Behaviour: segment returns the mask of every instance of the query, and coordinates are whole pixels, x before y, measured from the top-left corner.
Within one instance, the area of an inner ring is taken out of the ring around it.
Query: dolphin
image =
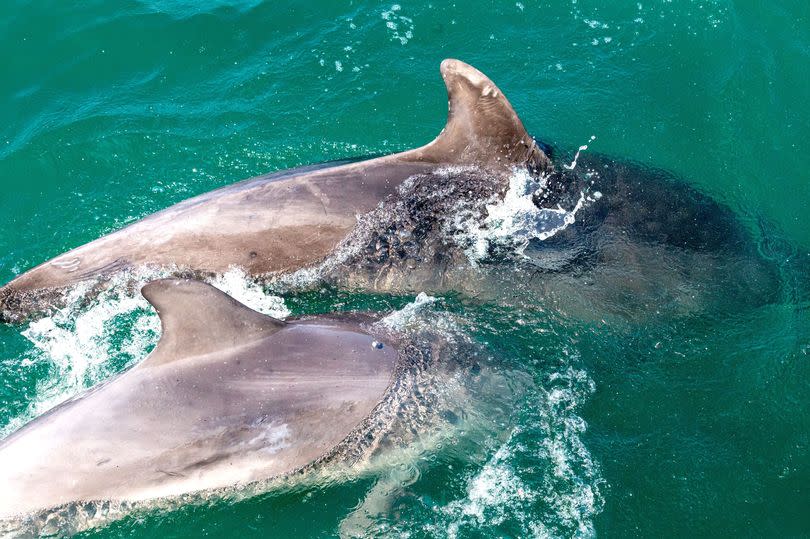
[[[409,177],[452,165],[477,167],[504,176],[516,166],[542,172],[552,166],[549,158],[526,130],[506,97],[491,80],[474,68],[458,60],[445,59],[440,68],[447,90],[449,111],[446,125],[436,139],[421,148],[359,162],[315,165],[260,176],[186,200],[28,270],[0,288],[0,320],[19,321],[60,304],[65,298],[65,291],[79,283],[101,283],[116,275],[146,269],[165,275],[198,276],[220,274],[235,266],[252,276],[295,271],[323,260],[356,225],[357,217],[372,210]],[[87,295],[100,288],[90,286]]]
[[[369,333],[366,317],[352,314],[313,317],[284,322],[253,311],[212,286],[193,280],[163,279],[146,284],[141,292],[159,313],[163,333],[154,351],[135,367],[79,397],[59,405],[0,442],[0,522],[58,511],[71,515],[98,502],[128,504],[288,476],[329,462],[355,459],[376,444],[382,423],[372,421],[392,398],[408,362],[417,356],[394,337]]]
[[[791,287],[784,270],[807,272],[810,257],[767,237],[764,228],[760,237],[729,207],[664,170],[595,153],[577,153],[570,165],[556,156],[559,150],[530,136],[505,96],[489,78],[462,61],[447,59],[440,65],[448,94],[449,112],[446,127],[433,142],[414,150],[354,163],[329,163],[270,174],[228,186],[178,204],[27,271],[0,289],[0,320],[17,322],[64,303],[67,297],[91,297],[118,276],[136,280],[142,269],[148,275],[207,278],[237,266],[253,279],[283,285],[316,282],[388,292],[456,292],[483,300],[529,308],[547,305],[577,318],[602,322],[608,318],[642,321],[666,313],[682,316],[717,308],[732,310],[778,301]],[[504,223],[493,218],[507,213]]]

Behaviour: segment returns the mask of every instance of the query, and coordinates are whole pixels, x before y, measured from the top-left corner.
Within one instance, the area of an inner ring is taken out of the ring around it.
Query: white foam
[[[266,294],[262,286],[250,278],[242,268],[234,267],[227,272],[211,281],[212,285],[228,294],[238,301],[254,310],[273,317],[281,319],[287,318],[291,314],[282,297]]]
[[[532,239],[543,241],[562,231],[575,222],[577,213],[588,203],[602,196],[599,192],[589,196],[582,192],[573,208],[539,208],[535,205],[534,197],[546,188],[546,177],[535,178],[526,170],[514,170],[509,179],[509,187],[501,200],[495,199],[486,205],[488,216],[481,223],[471,212],[458,211],[454,226],[457,231],[454,235],[459,244],[465,246],[465,253],[472,264],[476,264],[487,257],[492,247],[507,247],[521,255]]]
[[[25,413],[11,420],[2,430],[0,435],[5,436],[25,423],[71,397],[105,379],[144,355],[157,340],[160,330],[159,320],[142,296],[119,291],[118,285],[104,292],[88,307],[81,309],[79,305],[88,285],[76,287],[69,295],[67,306],[47,317],[31,322],[21,334],[33,344],[33,350],[22,362],[22,368],[32,368],[36,364],[47,363],[49,375],[38,383],[35,397]],[[115,342],[117,324],[133,318],[131,330],[119,342]]]
[[[570,165],[563,165],[568,170],[572,170],[576,168],[581,152],[588,149],[588,144],[580,146],[577,151]],[[594,136],[589,137],[589,143],[594,141],[597,138]],[[598,42],[596,39],[594,44],[597,44]],[[610,41],[607,39],[606,43]]]
[[[426,306],[434,304],[437,300],[437,297],[430,296],[421,291],[414,300],[414,301],[408,304],[401,309],[393,312],[380,320],[378,324],[393,330],[403,331],[411,324],[417,321],[420,313]]]
[[[442,508],[443,512],[453,518],[447,529],[449,537],[455,538],[466,524],[473,522],[478,526],[499,526],[511,515],[515,515],[515,504],[536,500],[538,494],[527,486],[516,473],[509,462],[513,457],[509,440],[495,454],[476,475],[468,480],[466,499],[454,501]]]

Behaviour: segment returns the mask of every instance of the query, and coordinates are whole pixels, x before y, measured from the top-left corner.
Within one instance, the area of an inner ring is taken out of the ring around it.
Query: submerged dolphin
[[[433,142],[414,150],[355,163],[312,166],[265,175],[189,199],[31,269],[0,289],[0,320],[18,321],[60,303],[66,289],[78,283],[98,281],[130,269],[148,268],[175,275],[201,275],[221,273],[238,266],[251,275],[290,272],[315,263],[325,258],[356,224],[357,216],[369,212],[413,174],[430,172],[448,165],[471,165],[502,175],[516,166],[542,171],[551,167],[550,160],[528,134],[505,96],[485,75],[461,61],[449,59],[441,63],[441,73],[448,91],[449,111],[446,127]]]
[[[391,394],[395,375],[402,372],[409,353],[385,337],[373,336],[361,327],[359,315],[338,315],[283,322],[253,311],[211,286],[197,281],[166,279],[147,284],[141,292],[158,311],[163,333],[155,350],[140,364],[99,387],[44,414],[0,443],[0,520],[73,507],[98,501],[129,503],[247,483],[288,475],[360,451],[374,444],[376,424],[367,420]]]

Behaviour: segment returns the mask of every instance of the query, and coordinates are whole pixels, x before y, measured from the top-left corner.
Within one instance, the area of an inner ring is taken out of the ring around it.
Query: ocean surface
[[[442,58],[455,57],[475,65],[499,84],[532,134],[565,152],[594,151],[666,169],[732,209],[757,239],[763,256],[784,257],[810,252],[810,3],[701,0],[458,2],[298,2],[246,0],[90,0],[82,2],[7,0],[0,7],[0,283],[34,265],[183,199],[258,174],[315,162],[399,151],[425,144],[439,132],[446,118],[446,93],[437,69]],[[810,306],[805,298],[810,277],[789,266],[782,274],[781,300],[735,313],[697,311],[675,319],[651,318],[629,326],[577,319],[546,306],[528,310],[471,302],[457,295],[427,297],[352,294],[332,289],[274,294],[232,271],[216,284],[255,308],[280,317],[338,310],[373,310],[454,328],[491,357],[505,377],[521,387],[486,425],[391,457],[390,465],[338,481],[139,511],[104,527],[83,532],[82,537],[333,537],[352,523],[367,498],[394,483],[387,509],[374,517],[363,533],[400,537],[809,537],[810,524]],[[0,327],[0,436],[4,437],[42,412],[142,360],[158,340],[159,322],[143,299],[110,293],[87,307],[71,307],[25,325]]]

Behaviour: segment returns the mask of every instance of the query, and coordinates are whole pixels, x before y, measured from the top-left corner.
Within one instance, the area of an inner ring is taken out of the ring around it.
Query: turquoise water
[[[5,53],[0,88],[0,213],[0,283],[42,261],[185,198],[256,174],[324,160],[397,151],[427,143],[444,125],[446,100],[437,65],[445,57],[459,57],[487,73],[506,93],[531,133],[568,150],[595,138],[588,149],[665,168],[729,206],[777,253],[810,250],[807,142],[810,138],[810,4],[804,2],[643,1],[610,4],[583,1],[416,3],[211,1],[105,1],[81,3],[11,1],[0,7],[0,49]],[[372,527],[384,534],[419,536],[809,536],[810,316],[799,289],[808,278],[792,269],[782,276],[786,292],[778,303],[723,316],[703,312],[665,322],[653,319],[630,328],[575,320],[549,309],[525,311],[471,303],[456,295],[440,298],[420,316],[450,317],[515,379],[530,379],[529,389],[514,395],[497,428],[466,435],[395,464],[408,470],[390,509]],[[108,296],[89,308],[59,313],[31,325],[0,328],[0,426],[3,436],[56,403],[99,382],[145,356],[157,339],[155,318],[139,300]],[[379,471],[327,485],[265,493],[242,500],[214,499],[180,508],[140,512],[86,536],[333,536],[387,471]],[[414,298],[346,294],[332,290],[272,298],[234,276],[222,286],[273,312],[298,314],[357,308],[391,311],[414,303]]]

